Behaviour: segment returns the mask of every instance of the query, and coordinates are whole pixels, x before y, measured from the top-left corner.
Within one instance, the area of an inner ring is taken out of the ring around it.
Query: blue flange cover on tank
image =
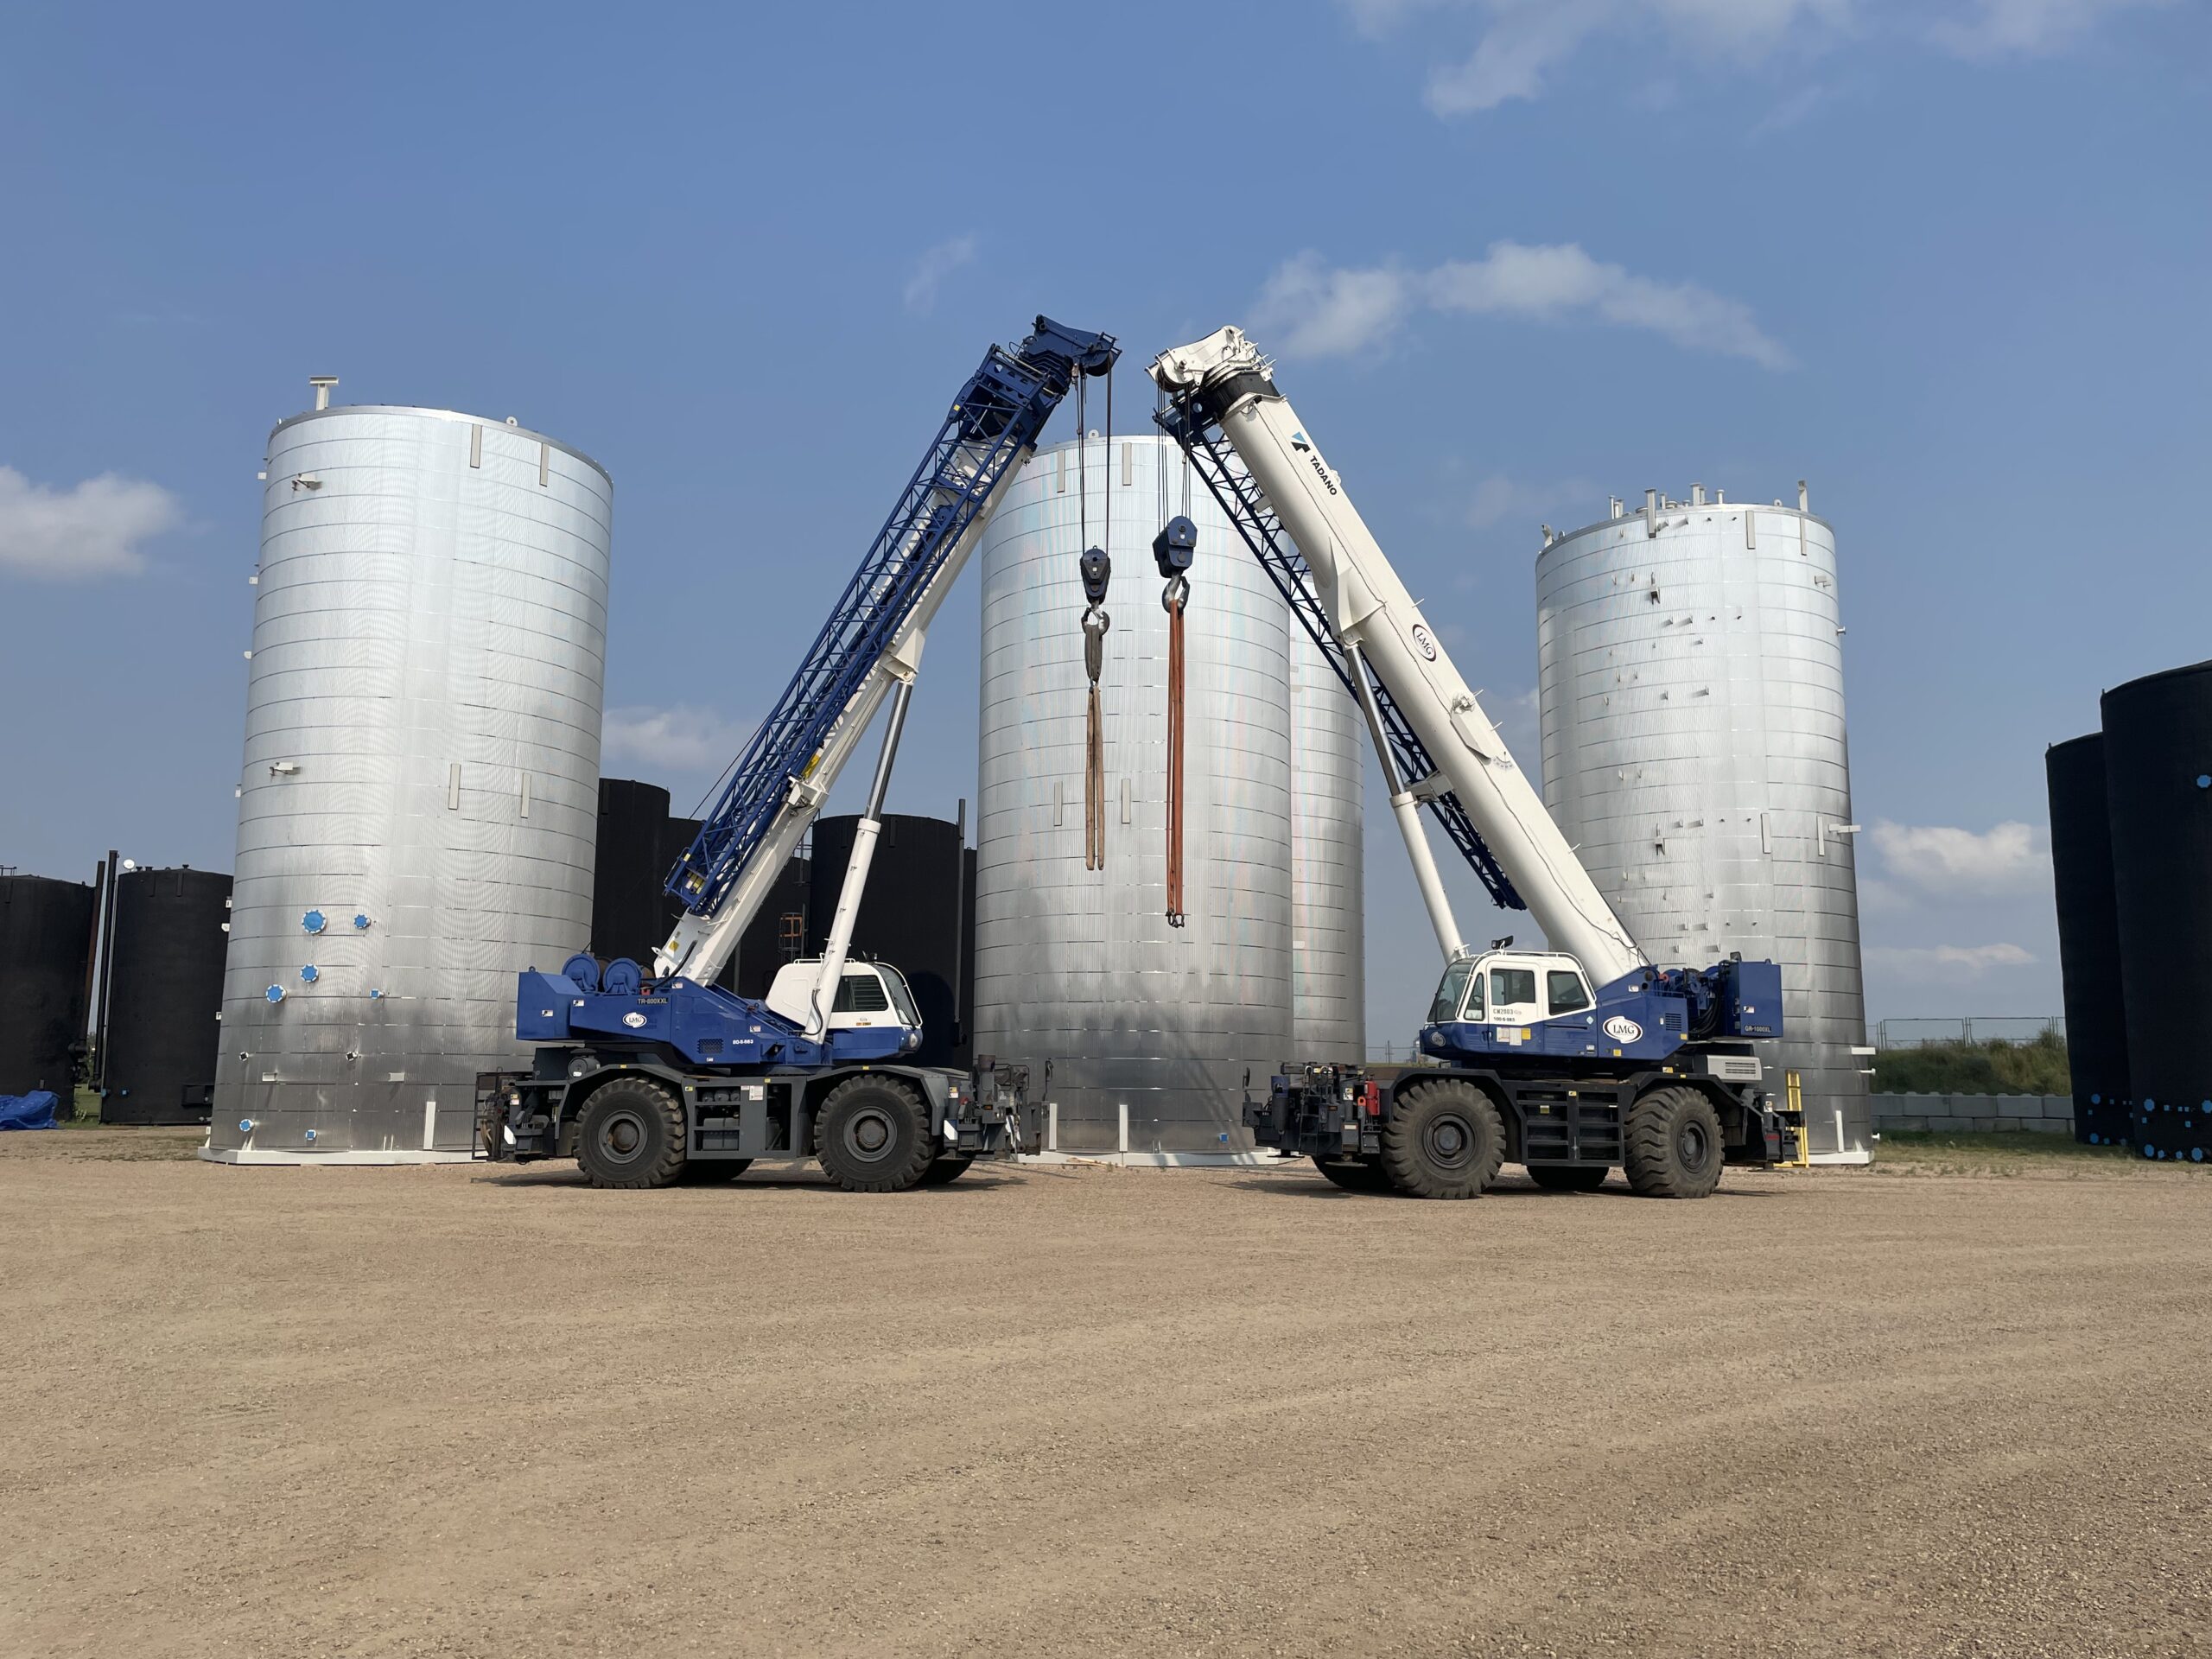
[[[602,988],[606,995],[620,996],[635,995],[642,989],[644,976],[640,965],[632,958],[617,958],[606,966],[602,982]]]
[[[588,952],[574,955],[563,964],[563,976],[587,995],[598,994],[601,983],[601,970],[598,960]]]

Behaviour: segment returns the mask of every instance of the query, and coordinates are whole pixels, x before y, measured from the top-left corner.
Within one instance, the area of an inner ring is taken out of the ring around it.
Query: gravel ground
[[[2199,1172],[2107,1165],[1899,1179],[1860,1172],[1738,1175],[1700,1205],[1506,1190],[1469,1205],[1351,1197],[1305,1173],[1026,1169],[893,1198],[850,1198],[805,1179],[642,1194],[591,1192],[569,1169],[237,1170],[180,1159],[185,1136],[79,1131],[0,1138],[0,1379],[11,1421],[0,1443],[0,1651],[10,1655],[617,1654],[2167,1655],[2212,1652],[2211,1187]]]

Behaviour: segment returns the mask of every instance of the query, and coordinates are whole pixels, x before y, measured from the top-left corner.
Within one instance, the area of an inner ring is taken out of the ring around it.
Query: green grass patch
[[[2072,1092],[2067,1045],[2063,1038],[2048,1031],[2029,1043],[1939,1041],[1914,1048],[1882,1050],[1874,1057],[1872,1088],[1878,1094],[1903,1093],[2066,1096]]]

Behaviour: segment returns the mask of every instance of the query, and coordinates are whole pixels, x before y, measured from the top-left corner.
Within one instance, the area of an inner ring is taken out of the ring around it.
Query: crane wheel
[[[1624,1163],[1632,1189],[1643,1197],[1700,1199],[1711,1194],[1719,1183],[1725,1158],[1725,1143],[1719,1118],[1711,1100],[1696,1088],[1677,1085],[1656,1089],[1634,1103],[1628,1111],[1624,1135]]]
[[[1370,1193],[1386,1193],[1394,1190],[1389,1175],[1380,1163],[1350,1160],[1332,1160],[1315,1156],[1313,1160],[1319,1172],[1333,1185],[1346,1192]]]
[[[930,1164],[918,1182],[920,1186],[942,1186],[955,1181],[970,1167],[974,1159],[969,1157],[939,1158]]]
[[[1382,1132],[1382,1166],[1395,1190],[1424,1198],[1473,1198],[1494,1180],[1503,1161],[1505,1134],[1498,1109],[1490,1096],[1472,1084],[1454,1078],[1415,1084],[1399,1094]]]
[[[934,1152],[927,1114],[914,1091],[896,1078],[864,1074],[849,1078],[829,1091],[816,1115],[816,1154],[826,1175],[847,1192],[891,1192],[908,1190],[920,1183],[931,1166]]]
[[[586,1101],[579,1124],[576,1142],[578,1163],[590,1185],[601,1188],[633,1189],[665,1187],[677,1179],[685,1169],[685,1135],[682,1109],[670,1091],[645,1077],[620,1077],[596,1089]]]
[[[747,1169],[752,1160],[747,1159],[688,1160],[683,1173],[682,1180],[688,1185],[707,1185],[725,1184],[734,1180]]]
[[[1548,1191],[1575,1192],[1592,1192],[1602,1187],[1609,1173],[1608,1167],[1602,1165],[1533,1165],[1526,1166],[1529,1175],[1537,1187]]]

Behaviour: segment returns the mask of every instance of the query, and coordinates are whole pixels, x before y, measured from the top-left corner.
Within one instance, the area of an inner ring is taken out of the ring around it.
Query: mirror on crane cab
[[[1530,1026],[1553,1018],[1588,1014],[1595,1003],[1588,981],[1577,960],[1566,953],[1502,950],[1460,958],[1447,966],[1427,1015],[1427,1025],[1458,1022]]]
[[[902,1027],[918,1037],[923,1024],[911,988],[899,969],[887,963],[855,961],[846,963],[828,1022],[829,1030]],[[810,1017],[809,1001],[823,966],[819,957],[791,961],[779,969],[765,1001],[772,1011],[804,1024]]]

